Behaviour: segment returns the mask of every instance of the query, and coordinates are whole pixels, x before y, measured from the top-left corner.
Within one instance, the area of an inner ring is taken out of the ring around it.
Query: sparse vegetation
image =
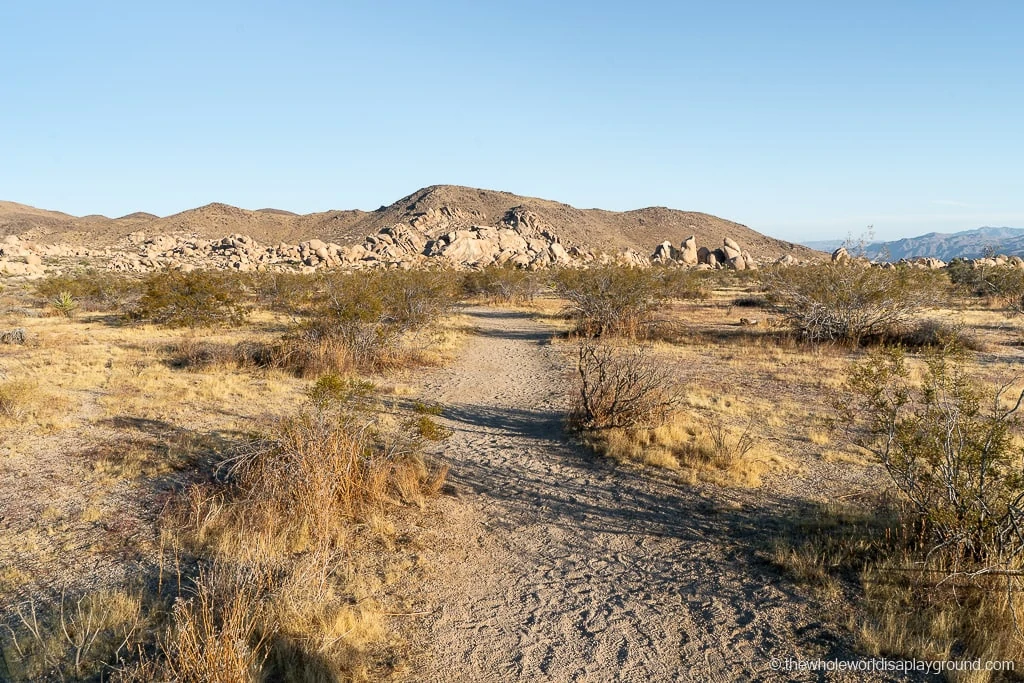
[[[826,265],[796,268],[774,268],[766,277],[766,286],[769,294],[795,333],[802,339],[814,344],[836,342],[856,345],[899,337],[910,325],[916,314],[941,304],[943,290],[933,273],[907,268],[886,268],[865,266],[855,263],[832,263]]]
[[[848,406],[845,414],[850,423],[863,425],[855,437],[857,444],[875,454],[924,523],[924,529],[932,539],[930,554],[939,553],[950,559],[953,568],[964,562],[964,572],[991,566],[1014,569],[1024,553],[1024,541],[1016,531],[1024,521],[1024,480],[1021,476],[1024,450],[1014,445],[1011,429],[1016,426],[1015,416],[1024,401],[1024,391],[1010,397],[1009,405],[1005,404],[1006,385],[987,398],[965,372],[962,350],[949,346],[931,350],[926,357],[924,375],[920,388],[913,386],[903,353],[897,349],[880,350],[854,369],[849,385],[858,402]]]
[[[529,301],[509,294],[524,271],[470,273],[222,274],[244,317],[234,324],[225,308],[161,322],[159,328],[117,324],[133,295],[141,303],[150,279],[114,276],[102,286],[118,295],[88,294],[93,274],[72,275],[53,293],[41,280],[24,291],[31,314],[9,313],[2,324],[25,332],[0,353],[0,456],[10,472],[29,472],[37,444],[58,444],[76,478],[73,506],[59,499],[32,513],[46,529],[0,552],[23,554],[45,568],[72,537],[84,558],[124,557],[144,569],[127,582],[95,590],[72,564],[66,596],[40,595],[33,603],[17,597],[0,638],[14,680],[373,680],[418,675],[389,615],[418,613],[396,587],[414,585],[422,572],[419,534],[446,472],[424,455],[454,433],[445,425],[477,420],[508,432],[546,430],[548,407],[447,411],[429,397],[379,375],[415,365],[443,341],[438,330],[485,320],[441,321],[459,294],[501,303]],[[894,323],[816,340],[837,342],[823,352],[798,326],[769,276],[663,268],[556,273],[556,288],[569,302],[568,321],[552,326],[553,350],[569,347],[576,378],[569,422],[596,452],[630,465],[628,478],[607,484],[629,486],[659,526],[657,491],[674,520],[681,502],[699,497],[710,526],[736,523],[731,553],[759,544],[744,528],[783,530],[757,552],[773,581],[785,575],[815,599],[860,607],[850,622],[860,654],[932,658],[971,656],[1021,660],[1020,552],[1013,545],[1022,442],[1004,391],[1002,428],[994,422],[992,384],[1004,384],[1015,361],[1017,324],[981,296],[952,299],[963,310],[911,311],[901,304]],[[889,462],[914,499],[896,484],[890,500],[847,489],[851,482],[881,489],[880,469],[867,468],[866,452],[841,439],[835,425],[857,426],[861,446],[877,447],[892,435]],[[800,507],[810,499],[835,498],[834,510],[789,526],[752,492],[733,489],[755,485]],[[851,386],[885,386],[871,412],[870,391],[845,402],[844,420],[830,421],[828,397],[844,388],[844,369],[852,358],[862,360]],[[544,325],[565,300],[538,295],[531,312],[486,313],[509,323],[519,345],[519,324]],[[17,561],[0,571],[0,590],[23,597],[38,580]],[[928,292],[937,274],[908,269],[861,268],[886,275]],[[51,300],[68,291],[81,312],[71,321],[53,318]],[[901,366],[889,350],[861,351],[868,342],[902,344]],[[757,308],[758,326],[743,326],[736,308]],[[872,431],[871,414],[892,416],[889,431]],[[94,605],[109,605],[110,620],[89,616]],[[569,290],[590,292],[575,305]],[[779,319],[798,334],[778,333]],[[631,298],[634,283],[648,295]]]
[[[654,269],[632,269],[617,267],[603,267],[586,270],[562,270],[556,275],[555,284],[558,293],[568,301],[568,313],[580,334],[591,336],[615,334],[636,338],[644,336],[647,328],[651,323],[651,313],[659,301],[665,298],[664,284]]]
[[[280,343],[274,353],[276,363],[305,376],[353,370],[372,371],[400,365],[411,356],[401,346],[407,336],[437,321],[447,313],[453,301],[454,289],[452,277],[444,272],[397,272],[344,274],[322,279],[311,299],[303,319]]]
[[[150,275],[142,282],[142,294],[135,308],[129,314],[130,319],[156,323],[169,327],[202,327],[218,325],[235,325],[243,323],[249,312],[248,296],[241,277],[231,273],[218,271],[196,271],[192,272],[166,271]]]
[[[538,273],[507,264],[500,266],[490,266],[480,270],[470,271],[463,276],[461,286],[464,293],[470,296],[481,297],[488,302],[515,305],[531,303],[541,290],[541,277]]]
[[[36,292],[46,303],[66,294],[81,304],[85,310],[114,310],[131,305],[139,297],[141,279],[100,270],[84,269],[69,274],[52,276],[39,280],[34,286]]]

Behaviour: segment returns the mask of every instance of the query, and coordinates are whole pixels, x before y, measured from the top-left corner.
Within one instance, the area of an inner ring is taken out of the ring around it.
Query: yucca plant
[[[77,309],[78,305],[71,293],[65,290],[60,292],[52,301],[51,304],[56,312],[63,317],[72,317]]]

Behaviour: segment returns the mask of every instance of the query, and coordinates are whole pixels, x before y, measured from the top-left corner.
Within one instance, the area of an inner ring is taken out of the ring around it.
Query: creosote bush
[[[461,289],[465,295],[483,297],[492,303],[521,304],[532,302],[541,289],[541,278],[538,273],[507,264],[500,266],[490,266],[480,270],[467,272],[462,278]]]
[[[577,332],[589,336],[599,336],[607,334],[618,334],[633,337],[642,337],[649,322],[652,309],[665,298],[664,282],[654,269],[628,268],[612,266],[578,270],[566,268],[555,275],[555,287],[558,293],[568,301],[567,313],[575,322]]]
[[[977,297],[986,297],[1005,307],[1010,313],[1020,313],[1024,304],[1024,270],[1005,265],[995,266],[964,259],[954,259],[948,264],[947,271],[950,281],[961,291]]]
[[[450,273],[421,271],[387,271],[328,275],[319,281],[300,322],[281,342],[273,353],[277,365],[291,369],[303,377],[350,370],[377,371],[402,364],[408,358],[402,345],[405,336],[436,322],[450,310],[456,290],[454,278]]]
[[[923,310],[941,304],[944,290],[937,276],[933,272],[906,268],[885,268],[852,263],[831,263],[825,265],[797,267],[777,267],[767,273],[764,281],[767,293],[799,336],[810,343],[840,342],[855,345],[897,337],[909,326],[914,316]]]
[[[196,327],[220,325],[237,325],[245,320],[250,310],[248,302],[249,295],[242,277],[235,273],[218,271],[164,271],[147,276],[142,284],[142,294],[136,306],[129,313],[130,319],[156,323],[170,327]]]
[[[1024,555],[1024,473],[1024,451],[1014,445],[1013,431],[1017,426],[1016,414],[1024,401],[1024,391],[1005,402],[1009,384],[991,393],[984,392],[965,372],[963,351],[951,345],[930,350],[925,356],[926,367],[921,387],[913,385],[903,352],[894,348],[882,349],[854,368],[848,381],[853,400],[842,411],[848,423],[856,426],[855,443],[877,456],[894,483],[924,522],[931,542],[929,552],[949,559],[950,567],[973,571],[985,565],[1017,570]]]

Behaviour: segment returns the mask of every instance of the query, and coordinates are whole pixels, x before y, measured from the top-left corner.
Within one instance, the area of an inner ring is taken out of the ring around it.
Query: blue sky
[[[579,206],[621,210],[656,205],[713,213],[787,239],[846,237],[872,225],[879,239],[992,225],[1024,225],[1024,2],[534,2],[46,2],[0,3],[0,198],[73,213],[119,215],[140,209],[164,215],[216,200],[248,208],[276,207],[302,212],[340,208],[374,209],[429,184],[455,183],[555,199]]]

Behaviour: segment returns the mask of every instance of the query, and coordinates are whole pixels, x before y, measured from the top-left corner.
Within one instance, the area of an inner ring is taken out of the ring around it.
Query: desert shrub
[[[585,341],[579,344],[577,355],[577,379],[574,400],[570,414],[570,423],[578,428],[587,430],[620,429],[655,425],[662,422],[681,401],[681,396],[668,371],[651,359],[646,348],[641,346],[618,350],[607,344]]]
[[[726,469],[742,461],[757,446],[757,440],[753,431],[754,424],[753,420],[749,420],[744,428],[738,434],[734,434],[719,416],[705,418],[704,425],[704,431],[709,446],[707,456],[712,463],[721,468]]]
[[[144,617],[141,598],[124,591],[101,590],[73,598],[63,593],[55,604],[31,600],[15,607],[12,623],[5,624],[10,646],[10,680],[108,680],[110,674],[141,640]],[[0,647],[0,664],[4,663],[3,651]]]
[[[953,344],[964,349],[978,351],[984,348],[982,342],[962,327],[936,319],[930,318],[917,321],[905,329],[897,338],[884,340],[890,344],[912,349],[917,348],[933,348]]]
[[[731,303],[732,306],[743,308],[767,308],[771,305],[768,299],[764,296],[752,295],[746,295],[735,298]]]
[[[1024,270],[1006,265],[996,266],[965,259],[954,259],[948,264],[946,271],[951,283],[960,291],[973,296],[991,298],[1010,308],[1020,308],[1024,292]]]
[[[451,435],[451,430],[437,422],[428,415],[423,414],[414,419],[409,421],[408,426],[419,436],[430,441],[443,441]]]
[[[577,331],[588,336],[599,336],[607,334],[619,334],[631,337],[639,337],[644,335],[652,311],[659,302],[666,298],[664,282],[656,269],[627,268],[611,266],[580,270],[564,269],[555,275],[555,286],[558,293],[568,301],[567,313],[575,322]]]
[[[317,289],[317,278],[323,276],[299,273],[266,271],[248,274],[248,282],[258,306],[265,309],[293,315],[302,313],[310,304]]]
[[[21,345],[26,343],[27,336],[25,328],[21,327],[0,331],[0,344],[7,345]]]
[[[51,300],[50,305],[59,316],[65,317],[69,318],[73,316],[79,305],[69,291],[61,291],[58,295]]]
[[[942,299],[943,287],[932,272],[906,268],[885,268],[843,263],[832,263],[824,265],[797,267],[779,267],[771,270],[765,277],[766,291],[798,336],[812,343],[835,342],[858,344],[899,336],[921,310],[938,304]]]
[[[279,365],[289,368],[303,376],[318,375],[355,369],[369,371],[380,370],[400,364],[404,358],[402,343],[404,336],[437,321],[449,311],[456,291],[454,277],[451,273],[419,271],[387,271],[335,275],[322,279],[307,308],[305,319],[283,338],[275,354]]]
[[[541,277],[535,272],[506,264],[501,266],[490,266],[481,270],[467,272],[462,278],[461,289],[464,295],[482,297],[492,302],[511,304],[531,303],[541,289]]]
[[[136,306],[129,314],[130,319],[152,322],[170,327],[192,327],[240,324],[249,314],[248,295],[242,279],[234,273],[218,271],[164,271],[147,276],[143,282],[143,292]]]
[[[979,563],[1015,566],[1024,554],[1024,540],[1018,532],[1024,522],[1024,477],[1021,470],[1024,454],[1013,442],[1016,414],[1024,399],[1024,392],[1008,406],[1004,404],[1005,386],[988,396],[970,379],[964,369],[963,352],[951,346],[934,348],[925,356],[926,368],[921,387],[913,386],[903,352],[893,348],[882,349],[854,368],[848,381],[853,400],[842,410],[846,419],[859,430],[854,433],[855,443],[876,455],[901,493],[924,523],[932,552],[950,558],[954,566],[962,562],[972,567]]]
[[[124,307],[138,298],[140,291],[140,279],[133,277],[104,271],[90,270],[84,270],[69,274],[49,276],[38,281],[35,285],[36,292],[44,302],[49,303],[66,293],[71,298],[81,304],[83,308],[91,310],[112,310]]]
[[[159,639],[160,658],[152,662],[149,679],[174,680],[183,683],[234,683],[260,680],[262,667],[267,657],[266,640],[266,581],[258,573],[234,570],[216,564],[200,572],[189,597],[178,597],[173,604],[171,622]]]
[[[700,300],[708,297],[713,288],[714,271],[703,271],[695,269],[679,268],[656,268],[652,271],[658,278],[662,296],[667,299],[684,300]]]
[[[370,422],[359,419],[346,405],[327,409],[314,408],[277,424],[266,438],[254,442],[231,457],[226,463],[233,500],[237,501],[236,513],[247,519],[241,526],[290,540],[287,544],[334,544],[352,522],[395,501],[407,501],[437,490],[445,474],[444,470],[429,466],[420,454],[418,441],[406,435],[380,431]]]
[[[324,411],[341,407],[361,405],[370,397],[375,389],[375,385],[370,382],[344,377],[336,373],[328,373],[318,378],[306,393],[310,402],[317,410]]]

